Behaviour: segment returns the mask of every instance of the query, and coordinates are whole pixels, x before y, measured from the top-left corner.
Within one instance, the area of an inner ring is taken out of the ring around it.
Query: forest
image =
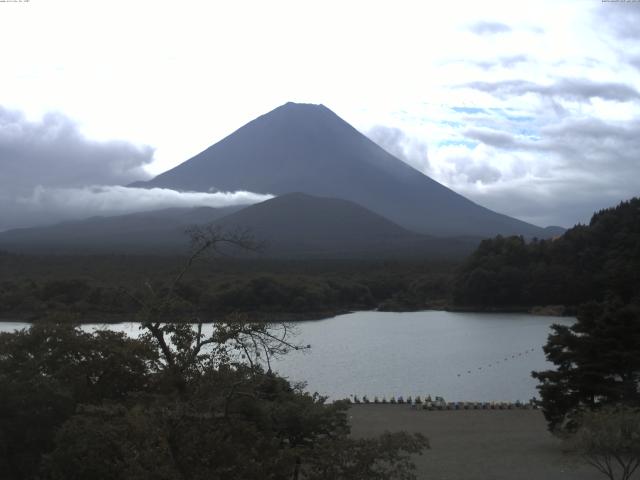
[[[406,310],[443,306],[447,302],[454,264],[449,262],[417,261],[360,261],[354,260],[314,261],[254,260],[227,258],[208,258],[195,265],[181,284],[177,293],[185,302],[185,310],[191,311],[195,305],[202,319],[213,320],[232,312],[251,313],[255,316],[290,320],[323,317],[346,311],[371,309]],[[185,258],[177,256],[55,256],[17,255],[5,253],[0,256],[0,318],[39,321],[63,316],[81,321],[121,321],[137,312],[137,305],[123,289],[139,294],[150,285],[160,291],[168,285],[172,274]]]
[[[483,308],[490,307],[510,307],[524,309],[538,305],[563,305],[569,308],[568,313],[575,312],[578,306],[589,301],[602,301],[608,298],[615,298],[625,303],[640,303],[640,199],[634,198],[615,207],[596,212],[588,225],[577,225],[556,239],[526,241],[521,237],[504,237],[500,236],[482,241],[478,248],[457,271],[452,287],[452,300],[455,305]]]

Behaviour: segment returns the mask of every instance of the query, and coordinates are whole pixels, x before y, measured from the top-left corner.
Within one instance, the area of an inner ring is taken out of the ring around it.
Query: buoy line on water
[[[501,360],[496,360],[490,363],[485,366],[477,366],[472,369],[468,369],[466,370],[466,375],[470,374],[474,371],[479,371],[483,370],[483,367],[488,368],[492,368],[500,364],[508,361],[517,359],[521,357],[529,354],[535,351],[537,348],[533,347],[523,351],[514,353],[506,356]],[[456,374],[458,378],[465,375],[464,371]]]

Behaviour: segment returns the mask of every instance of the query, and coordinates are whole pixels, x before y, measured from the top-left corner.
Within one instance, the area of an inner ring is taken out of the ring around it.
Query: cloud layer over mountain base
[[[252,204],[269,199],[271,195],[241,191],[208,193],[186,192],[157,188],[151,189],[131,188],[117,185],[150,178],[144,167],[153,161],[154,149],[148,146],[140,146],[124,141],[95,141],[84,136],[76,122],[60,113],[48,113],[38,120],[29,120],[22,112],[6,109],[0,105],[0,231],[24,227],[38,226],[99,215],[106,216],[175,207],[193,207],[198,206],[221,207]]]
[[[273,197],[268,194],[259,194],[245,191],[208,193],[202,192],[181,192],[169,189],[159,188],[146,189],[117,186],[94,186],[75,188],[45,187],[40,185],[28,194],[16,197],[0,197],[0,231],[13,228],[49,224],[61,221],[79,219],[99,215],[106,216],[176,207],[188,207],[205,206],[217,208],[235,205],[247,205],[264,201]]]

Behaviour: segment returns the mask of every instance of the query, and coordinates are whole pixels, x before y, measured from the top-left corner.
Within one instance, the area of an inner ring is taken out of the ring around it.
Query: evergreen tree
[[[636,306],[625,306],[616,300],[603,303],[588,303],[580,309],[576,323],[570,327],[555,324],[544,350],[548,360],[555,364],[557,369],[532,373],[540,382],[539,388],[544,415],[551,431],[559,432],[564,430],[571,431],[576,428],[579,415],[583,410],[593,410],[609,404],[635,406],[640,406],[640,309]]]

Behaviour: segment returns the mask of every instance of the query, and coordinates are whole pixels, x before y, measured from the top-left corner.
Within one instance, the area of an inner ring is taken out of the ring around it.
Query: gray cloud
[[[635,40],[640,39],[640,5],[636,2],[602,2],[594,11],[594,22],[598,28],[602,28],[603,26],[617,37],[623,40]]]
[[[587,223],[595,211],[615,205],[623,198],[608,192],[599,193],[602,186],[598,181],[580,182],[565,180],[540,184],[530,179],[517,184],[497,183],[490,188],[480,191],[469,184],[459,189],[460,193],[482,205],[494,210],[543,227],[554,225],[569,227],[573,226],[577,223]]]
[[[541,134],[546,141],[546,148],[561,155],[567,168],[573,168],[578,172],[587,172],[610,180],[608,189],[626,191],[630,194],[637,195],[639,190],[637,180],[640,176],[640,120],[621,123],[605,122],[599,119],[586,118],[584,119],[570,119],[558,124],[548,126],[541,128]]]
[[[499,98],[503,99],[513,96],[519,96],[532,93],[547,97],[555,97],[567,100],[571,100],[584,102],[589,101],[593,98],[598,98],[622,102],[627,101],[632,101],[640,99],[640,93],[628,85],[615,82],[596,82],[586,79],[561,79],[550,85],[541,85],[533,82],[522,80],[511,80],[496,82],[471,82],[461,85],[462,86],[489,93]]]
[[[639,70],[640,70],[640,45],[638,41],[640,40],[640,2],[603,2],[592,9],[591,19],[594,30],[609,37],[606,40],[617,54],[622,62],[626,63]]]
[[[426,141],[407,135],[402,129],[377,125],[367,132],[368,137],[391,154],[420,171],[426,174],[430,169],[427,144]]]
[[[509,149],[516,147],[517,145],[516,139],[510,133],[492,130],[493,129],[479,128],[473,128],[465,131],[464,134],[467,137],[498,148]]]
[[[432,151],[427,174],[468,198],[493,210],[543,226],[552,225],[572,226],[578,222],[588,222],[594,211],[615,205],[622,200],[639,195],[640,160],[640,119],[622,122],[607,121],[593,117],[555,116],[547,110],[540,111],[538,116],[532,113],[456,106],[453,111],[467,128],[461,132],[468,141],[437,143],[438,147]],[[408,134],[393,128],[376,127],[370,134],[371,138],[396,156],[407,161],[402,145],[414,143]]]
[[[636,55],[625,55],[625,61],[637,69],[640,70],[640,54]]]
[[[32,188],[37,185],[76,187],[91,184],[120,184],[150,177],[143,167],[153,160],[153,148],[146,146],[138,146],[122,141],[112,141],[100,142],[89,140],[82,135],[73,121],[60,114],[47,114],[39,121],[29,121],[19,112],[8,110],[0,107],[0,188],[9,189]]]
[[[550,125],[540,126],[538,130],[540,138],[535,140],[514,135],[510,133],[486,128],[472,128],[465,131],[464,135],[469,138],[499,149],[552,153],[562,159],[565,165],[573,167],[577,171],[600,166],[613,167],[617,174],[624,170],[629,169],[636,172],[640,179],[640,165],[637,160],[640,156],[640,121],[623,122],[613,123],[594,118],[566,118],[561,122]]]
[[[486,185],[492,184],[500,180],[502,176],[501,172],[496,168],[486,162],[477,163],[466,157],[454,157],[449,159],[453,163],[455,174],[459,181],[460,177],[465,179],[463,180],[470,184],[480,183]]]
[[[524,63],[530,61],[530,59],[527,55],[519,54],[520,55],[506,56],[500,57],[495,60],[479,61],[475,62],[476,65],[486,70],[497,68],[512,68],[520,63]]]
[[[518,163],[518,169],[511,169],[509,178],[502,178],[490,189],[480,190],[456,177],[449,182],[450,186],[480,203],[513,216],[542,225],[554,223],[569,226],[579,221],[586,222],[595,210],[616,204],[620,201],[640,194],[638,180],[640,173],[640,120],[621,122],[608,122],[595,118],[578,118],[566,117],[559,122],[549,125],[540,125],[538,129],[539,139],[535,140],[505,132],[484,128],[471,128],[464,131],[467,137],[496,149],[494,156],[501,150],[508,152],[511,157],[522,154],[530,161]],[[447,159],[459,171],[459,159]]]
[[[474,33],[478,35],[489,35],[509,32],[513,29],[507,25],[503,23],[491,21],[480,21],[469,25],[469,30]]]
[[[152,160],[153,149],[147,146],[139,147],[123,141],[96,142],[85,138],[71,119],[59,114],[48,114],[40,121],[28,121],[21,113],[0,108],[0,230],[45,224],[97,215],[111,215],[173,207],[209,206],[214,207],[249,204],[266,200],[272,196],[243,192],[218,192],[214,193],[180,192],[167,189],[142,189],[117,186],[150,177],[143,167]]]

